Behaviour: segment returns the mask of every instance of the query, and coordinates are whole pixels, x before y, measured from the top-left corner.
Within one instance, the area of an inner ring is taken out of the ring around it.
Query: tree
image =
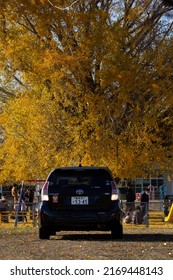
[[[171,0],[163,0],[163,2],[164,4],[169,6],[173,6],[173,1]]]
[[[164,15],[173,8],[164,6],[159,0],[133,0],[115,1],[111,0],[65,1],[54,0],[50,1],[27,0],[11,1],[1,1],[1,40],[0,44],[1,66],[1,82],[0,86],[2,107],[1,119],[2,129],[2,139],[0,159],[2,163],[1,181],[36,177],[45,177],[48,171],[58,165],[70,165],[74,157],[76,163],[103,165],[108,165],[117,177],[133,177],[142,175],[149,170],[154,170],[157,164],[163,170],[171,169],[172,145],[172,91],[172,22],[165,19]]]

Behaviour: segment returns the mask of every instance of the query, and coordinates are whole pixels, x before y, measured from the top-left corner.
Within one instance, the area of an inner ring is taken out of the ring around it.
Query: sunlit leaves
[[[172,63],[173,59],[170,21],[161,22],[161,16],[169,9],[159,5],[159,1],[110,1],[74,1],[52,1],[52,6],[49,1],[33,0],[15,2],[11,0],[2,5],[1,20],[0,61],[1,81],[0,85],[2,105],[1,123],[2,127],[1,132],[2,140],[0,161],[2,162],[1,181],[10,180],[21,180],[26,177],[31,178],[45,177],[48,171],[58,165],[70,165],[74,159],[75,164],[96,165],[108,165],[117,177],[133,177],[142,175],[149,170],[154,172],[156,164],[163,170],[171,169],[169,164],[172,153],[173,120],[172,115]],[[59,10],[55,7],[65,7]],[[155,10],[151,7],[155,3]]]

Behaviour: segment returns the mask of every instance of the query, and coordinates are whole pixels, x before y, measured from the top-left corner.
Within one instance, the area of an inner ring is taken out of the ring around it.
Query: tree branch
[[[11,95],[9,96],[13,96],[16,95],[12,92],[5,89],[1,87],[0,88],[0,92],[1,92],[8,96]]]
[[[68,6],[63,8],[55,5],[49,0],[48,0],[49,4],[55,8],[61,10],[67,10],[71,8],[72,8],[72,6],[76,3],[80,1],[78,0],[74,1],[71,5]]]

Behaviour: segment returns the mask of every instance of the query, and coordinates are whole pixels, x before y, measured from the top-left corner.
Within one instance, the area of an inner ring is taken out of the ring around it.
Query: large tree
[[[45,177],[50,169],[58,165],[68,165],[73,162],[85,164],[108,165],[118,177],[133,177],[142,175],[147,171],[160,167],[164,171],[171,170],[173,126],[172,106],[173,102],[172,94],[173,90],[172,71],[173,54],[171,50],[173,45],[172,32],[172,21],[164,16],[171,11],[172,7],[166,6],[159,0],[125,0],[121,1],[107,0],[53,1],[41,0],[24,0],[14,1],[1,1],[1,16],[0,67],[1,72],[0,91],[2,108],[1,115],[1,145],[0,160],[2,164],[1,173],[1,181]]]

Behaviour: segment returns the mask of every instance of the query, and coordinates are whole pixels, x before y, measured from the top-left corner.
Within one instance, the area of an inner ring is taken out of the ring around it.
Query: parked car
[[[50,172],[41,192],[41,202],[38,215],[39,223],[39,239],[49,239],[50,235],[55,235],[57,231],[72,230],[89,231],[100,230],[111,231],[112,237],[119,239],[123,238],[123,229],[121,219],[121,212],[119,200],[119,193],[110,170],[104,167],[61,167]]]

